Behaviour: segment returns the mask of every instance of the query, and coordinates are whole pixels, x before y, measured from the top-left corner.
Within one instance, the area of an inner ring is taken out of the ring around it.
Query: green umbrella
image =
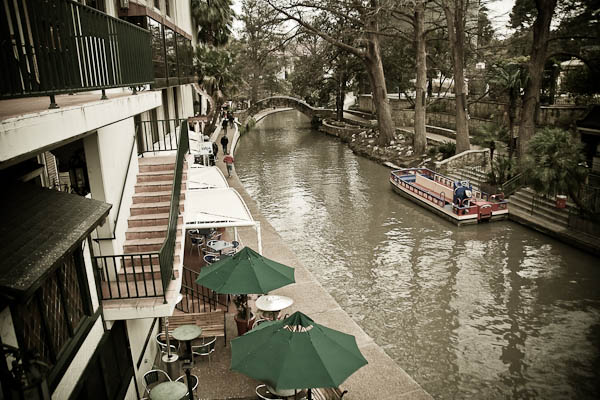
[[[232,356],[231,369],[268,384],[277,390],[333,387],[337,387],[353,373],[367,363],[357,346],[355,337],[317,324],[312,319],[300,312],[296,312],[288,318],[278,321],[264,323],[244,335],[232,340]]]
[[[223,294],[265,294],[270,291],[295,282],[294,275],[294,269],[262,256],[247,246],[232,257],[226,257],[210,266],[202,268],[198,277],[196,283]]]

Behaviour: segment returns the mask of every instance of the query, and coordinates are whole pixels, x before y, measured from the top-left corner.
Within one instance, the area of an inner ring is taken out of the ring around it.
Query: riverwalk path
[[[340,387],[344,390],[349,390],[343,399],[378,399],[382,400],[431,399],[432,397],[381,349],[339,305],[335,300],[319,283],[307,268],[302,265],[280,236],[261,213],[255,201],[251,198],[234,172],[228,180],[230,185],[240,193],[255,220],[261,222],[263,255],[276,261],[295,268],[296,283],[271,292],[271,293],[291,297],[295,303],[285,311],[290,314],[296,311],[301,311],[311,317],[316,322],[355,336],[359,348],[369,363],[350,376]],[[257,249],[256,233],[251,228],[238,229],[242,244]],[[272,113],[282,111],[283,110],[265,110],[254,117],[257,121]],[[222,134],[218,128],[210,139],[218,143]],[[236,146],[238,133],[237,126],[232,140],[230,130],[229,135],[232,146]],[[216,164],[223,172],[227,172],[221,156]],[[215,378],[224,380],[223,384],[227,386],[227,377]]]

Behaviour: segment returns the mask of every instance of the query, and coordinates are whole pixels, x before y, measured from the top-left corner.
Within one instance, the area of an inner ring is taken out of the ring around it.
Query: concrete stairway
[[[158,255],[138,255],[142,253],[159,252],[167,236],[169,218],[171,195],[175,165],[175,157],[147,157],[139,159],[139,170],[128,221],[128,229],[125,234],[126,239],[123,245],[123,260],[117,278],[122,293],[131,293],[131,297],[163,296],[160,265]],[[174,258],[174,272],[176,279],[179,275],[181,260],[181,228],[184,218],[180,215],[178,219],[178,233],[176,239]],[[179,210],[183,213],[185,196],[185,188],[187,164],[184,164]],[[117,282],[110,282],[112,293],[117,291]],[[108,283],[103,281],[103,291],[108,291]]]
[[[470,182],[475,189],[480,189],[483,183],[487,181],[487,176],[485,172],[481,169],[471,167],[465,167],[463,168],[456,168],[449,171],[446,175],[454,179],[459,181],[466,180],[470,181]]]
[[[554,199],[545,199],[539,196],[530,188],[523,188],[512,195],[509,199],[509,215],[512,217],[519,217],[535,221],[541,224],[546,225],[554,231],[560,231],[568,228],[569,215],[568,208],[560,209],[556,207]]]

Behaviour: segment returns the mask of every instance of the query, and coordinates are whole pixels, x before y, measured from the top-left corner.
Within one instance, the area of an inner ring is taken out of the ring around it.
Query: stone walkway
[[[431,399],[431,396],[427,393],[374,342],[349,316],[299,261],[286,245],[284,241],[261,213],[255,201],[250,197],[234,172],[229,181],[230,186],[236,189],[243,198],[254,218],[261,223],[263,252],[266,257],[295,268],[296,283],[271,292],[291,297],[295,302],[292,307],[285,310],[286,314],[300,310],[319,323],[355,336],[358,346],[369,363],[355,373],[340,386],[349,392],[344,399]],[[257,243],[255,231],[250,228],[238,229],[243,245],[256,249]],[[268,110],[254,116],[257,121],[269,114],[281,110]],[[230,385],[225,374],[214,376],[218,380],[223,379],[223,385]],[[218,129],[211,139],[219,142],[221,134]],[[225,166],[219,158],[217,166],[226,171]]]

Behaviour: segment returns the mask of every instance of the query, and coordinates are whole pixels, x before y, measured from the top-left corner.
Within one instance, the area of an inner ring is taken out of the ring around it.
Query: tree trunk
[[[343,121],[343,114],[344,110],[343,110],[346,91],[346,74],[342,72],[339,79],[336,100],[336,117],[338,121]]]
[[[389,144],[394,139],[395,129],[395,125],[392,119],[390,106],[387,91],[380,50],[379,40],[377,35],[373,33],[368,33],[367,48],[364,61],[368,74],[371,87],[373,101],[376,111],[378,122],[379,132],[378,145],[384,146]],[[370,28],[372,32],[377,32],[377,24],[372,22]]]
[[[508,125],[509,133],[508,131],[509,140],[508,145],[509,155],[509,159],[513,160],[512,159],[514,151],[514,139],[514,123],[516,116],[516,109],[518,98],[518,89],[514,88],[510,88],[508,104],[507,103]]]
[[[550,26],[557,0],[536,0],[537,16],[533,26],[533,41],[530,59],[528,66],[529,78],[525,91],[521,114],[521,119],[519,127],[518,145],[519,155],[521,157],[527,153],[528,143],[535,132],[535,118],[536,112],[539,106],[539,97],[541,88],[544,66],[546,59]]]
[[[416,95],[415,101],[414,128],[415,133],[413,145],[415,154],[425,154],[427,142],[426,131],[426,86],[427,82],[426,53],[426,46],[424,34],[424,9],[422,1],[418,1],[416,5],[414,14],[415,28],[416,64],[417,73],[415,89]]]
[[[449,41],[453,62],[454,84],[454,88],[456,108],[456,154],[470,150],[469,133],[467,117],[467,106],[464,79],[464,46],[465,42],[464,23],[464,0],[446,0],[443,4],[444,11],[447,21]]]

